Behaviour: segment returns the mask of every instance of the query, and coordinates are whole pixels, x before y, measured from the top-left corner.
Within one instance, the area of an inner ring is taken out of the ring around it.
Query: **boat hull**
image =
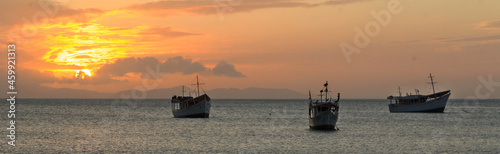
[[[185,109],[181,110],[172,110],[172,112],[174,116],[174,118],[209,118],[211,104],[210,100],[207,100],[205,99]]]
[[[309,118],[309,125],[311,129],[330,130],[334,130],[339,116],[329,111],[325,111],[327,112],[320,113],[313,117],[314,118]]]
[[[450,93],[447,94],[442,96],[436,99],[432,100],[422,103],[405,105],[401,104],[389,104],[389,110],[391,113],[406,112],[416,112],[435,113],[443,113],[448,99],[450,95]]]

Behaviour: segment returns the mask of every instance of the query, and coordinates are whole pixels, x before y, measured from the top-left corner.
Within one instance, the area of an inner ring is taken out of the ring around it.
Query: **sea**
[[[7,115],[9,105],[4,99],[1,104],[2,115],[0,119],[1,133],[0,153],[500,153],[500,100],[449,100],[444,113],[388,113],[388,100],[372,100],[340,99],[339,119],[336,131],[324,131],[310,130],[308,124],[308,100],[248,100],[214,99],[209,119],[196,119],[173,118],[170,108],[169,100],[132,100],[110,99],[20,99],[16,101],[15,115],[15,146],[8,145],[9,138],[7,129],[10,125]]]

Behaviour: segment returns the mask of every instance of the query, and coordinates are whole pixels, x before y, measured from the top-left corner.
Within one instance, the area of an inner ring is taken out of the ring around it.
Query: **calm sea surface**
[[[138,151],[142,152],[235,153],[289,152],[298,153],[426,153],[442,152],[453,153],[457,152],[472,153],[500,153],[500,100],[483,100],[478,103],[460,100],[449,100],[444,113],[389,113],[386,100],[341,100],[340,104],[339,131],[314,131],[308,129],[308,105],[306,100],[213,100],[210,119],[185,119],[173,118],[168,100],[144,100],[140,101],[104,100],[18,100],[16,106],[16,147],[7,145],[8,123],[7,115],[8,103],[3,99],[1,105],[2,114],[0,121],[2,140],[0,147],[0,153],[12,152],[31,153],[62,152],[100,152],[109,153]]]

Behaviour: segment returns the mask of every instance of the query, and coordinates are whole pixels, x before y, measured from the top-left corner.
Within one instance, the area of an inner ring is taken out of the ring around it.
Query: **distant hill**
[[[18,98],[70,98],[106,99],[121,98],[122,95],[130,97],[135,96],[142,98],[145,93],[145,99],[168,99],[175,95],[182,95],[182,86],[178,86],[176,87],[161,89],[155,89],[144,92],[133,90],[127,90],[114,93],[103,93],[94,91],[77,89],[63,88],[34,87],[28,89],[26,88],[19,90]],[[240,89],[234,88],[222,88],[205,91],[212,99],[303,99],[308,98],[306,94],[301,93],[288,89],[280,89],[258,88],[251,87],[253,88]],[[194,94],[194,90],[185,86],[185,95]]]
[[[84,99],[89,98],[94,99],[113,98],[113,94],[109,93],[103,93],[94,91],[75,89],[65,88],[61,88],[39,87],[33,87],[31,88],[23,88],[18,90],[18,93],[17,98],[46,98],[67,99],[75,99],[82,98]]]
[[[72,98],[76,99],[80,98],[85,99],[108,99],[121,98],[122,95],[128,96],[137,95],[137,97],[143,97],[143,94],[146,94],[146,99],[168,99],[175,95],[182,95],[182,86],[163,89],[155,89],[144,92],[128,90],[121,91],[116,93],[104,93],[88,90],[65,88],[54,88],[38,86],[34,86],[29,88],[20,88],[18,91],[18,98],[49,98],[70,99]],[[306,99],[308,95],[288,89],[251,88],[241,89],[233,88],[220,88],[206,91],[207,94],[214,99]],[[185,86],[185,95],[194,94],[194,90]],[[0,90],[0,92],[6,93],[6,90]]]
[[[214,89],[206,92],[213,98],[237,99],[306,99],[308,96],[305,94],[301,93],[288,89],[276,89],[262,88],[258,88],[250,87],[252,88],[247,88],[242,90],[234,88],[225,89],[225,88],[218,89]]]
[[[165,89],[155,89],[147,91],[146,92],[146,98],[149,99],[165,99],[170,98],[174,95],[182,95],[182,86],[176,86],[178,87],[174,87]],[[127,95],[131,96],[133,91],[131,90],[124,90],[126,91],[121,91],[114,94],[114,98],[120,98],[121,95]],[[185,86],[184,91],[185,91],[185,95],[189,95],[189,93],[193,90]],[[141,92],[134,92],[139,97],[143,97]]]
[[[242,90],[235,88],[221,88],[205,91],[211,98],[218,99],[296,99],[305,98],[308,96],[305,94],[299,93],[295,91],[288,89],[279,89],[257,88],[247,88]],[[172,97],[174,95],[181,95],[182,86],[175,87],[166,89],[155,89],[147,91],[146,94],[148,99],[163,99]],[[115,97],[118,98],[123,94],[131,95],[131,89],[126,91],[122,91],[115,94]],[[189,95],[190,91],[194,96],[194,90],[187,87],[185,87],[185,95]],[[141,95],[142,93],[137,92],[137,95]]]

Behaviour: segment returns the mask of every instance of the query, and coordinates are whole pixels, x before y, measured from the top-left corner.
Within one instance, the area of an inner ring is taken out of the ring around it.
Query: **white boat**
[[[429,112],[440,113],[444,112],[445,107],[448,99],[451,94],[450,90],[443,91],[436,93],[434,86],[433,76],[430,74],[429,79],[430,77],[433,90],[433,94],[425,95],[420,95],[418,90],[416,90],[416,95],[412,95],[402,96],[399,89],[399,97],[389,96],[388,99],[390,100],[389,107],[389,112]]]
[[[199,83],[198,79],[198,75],[197,77],[197,81],[195,85],[197,86],[197,95],[198,95],[195,99],[191,96],[184,96],[184,86],[182,92],[183,92],[182,96],[177,96],[175,95],[172,97],[171,104],[173,116],[176,118],[209,118],[210,111],[211,105],[211,99],[207,94],[199,95],[200,94],[199,89],[199,85],[203,84],[204,83]]]
[[[335,127],[338,120],[339,108],[339,104],[338,104],[340,96],[340,93],[338,93],[337,98],[337,100],[333,101],[333,99],[328,97],[328,92],[329,94],[328,87],[328,83],[327,81],[324,85],[324,89],[320,91],[320,100],[313,101],[311,98],[311,94],[309,91],[309,125],[311,129],[316,129],[335,130]],[[325,93],[325,100],[323,100],[323,93]]]

